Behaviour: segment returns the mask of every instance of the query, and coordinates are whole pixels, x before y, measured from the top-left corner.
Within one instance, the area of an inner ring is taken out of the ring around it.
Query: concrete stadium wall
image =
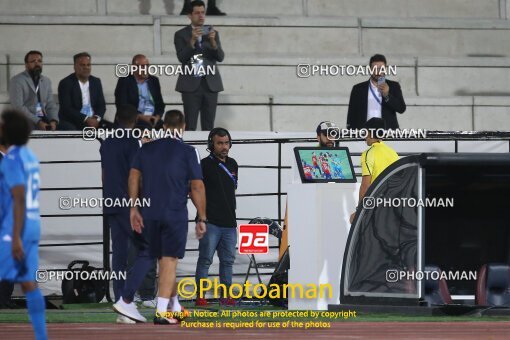
[[[389,63],[398,66],[397,75],[391,78],[400,82],[408,107],[407,113],[399,117],[402,127],[422,127],[432,129],[480,129],[495,130],[508,129],[510,120],[507,97],[510,93],[510,23],[506,20],[510,11],[510,0],[478,0],[428,1],[408,0],[384,1],[366,0],[354,2],[326,0],[277,1],[223,0],[217,4],[230,15],[226,17],[208,17],[207,21],[215,26],[220,33],[226,56],[225,61],[219,65],[226,89],[220,96],[217,123],[236,130],[308,131],[317,121],[328,118],[344,124],[349,93],[353,85],[367,77],[329,76],[296,77],[297,64],[344,65],[364,65],[371,54],[381,52],[387,55]],[[114,64],[129,63],[132,55],[142,52],[148,55],[152,63],[178,65],[173,44],[174,32],[189,23],[186,17],[166,14],[179,12],[183,1],[59,0],[29,1],[0,0],[0,47],[0,107],[8,104],[7,92],[9,79],[24,69],[23,57],[28,49],[38,49],[44,52],[44,74],[52,80],[54,93],[60,80],[72,72],[72,55],[87,49],[93,56],[93,74],[101,78],[108,104],[107,117],[114,117],[113,92],[117,79],[114,73]],[[172,107],[181,107],[180,95],[174,91],[176,76],[161,76],[164,101]]]
[[[370,55],[383,49],[388,54],[415,56],[510,56],[507,32],[510,28],[510,22],[502,19],[461,19],[417,18],[411,19],[350,17],[344,18],[312,17],[275,17],[263,18],[209,17],[206,22],[217,28],[226,51],[230,53],[241,53],[245,55],[260,54],[283,57],[295,56],[306,57],[322,57],[358,55]],[[149,55],[175,54],[172,35],[190,21],[184,16],[153,17],[148,15],[126,16],[113,15],[105,16],[30,16],[0,15],[0,25],[3,33],[0,38],[4,53],[23,53],[34,48],[49,52],[54,55],[73,55],[77,51],[88,50],[91,54],[110,55],[134,54],[143,51]]]
[[[429,0],[425,1],[415,0],[362,0],[353,2],[348,0],[281,0],[277,1],[269,0],[218,0],[217,3],[219,7],[230,15],[251,15],[276,16],[280,15],[293,16],[355,16],[378,17],[445,17],[468,18],[504,18],[509,8],[507,0],[487,0],[483,1],[471,0]],[[24,15],[67,15],[142,14],[163,15],[178,14],[182,8],[183,0],[142,0],[138,1],[114,0],[47,0],[34,2],[29,0],[1,0],[0,5],[0,12],[7,14]]]

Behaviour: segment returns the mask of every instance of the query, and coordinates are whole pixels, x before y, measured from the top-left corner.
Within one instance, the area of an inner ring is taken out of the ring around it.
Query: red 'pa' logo
[[[266,224],[243,224],[239,226],[238,232],[239,248],[239,254],[267,254],[269,251],[268,239],[269,231],[269,226]]]

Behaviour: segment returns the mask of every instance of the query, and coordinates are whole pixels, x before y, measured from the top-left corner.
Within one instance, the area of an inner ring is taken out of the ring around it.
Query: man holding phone
[[[224,58],[224,53],[221,46],[219,34],[212,26],[204,25],[205,19],[205,3],[200,0],[191,1],[192,11],[188,16],[191,24],[176,32],[174,38],[174,43],[176,50],[177,56],[183,67],[183,74],[179,75],[176,86],[176,91],[181,92],[184,109],[186,125],[186,130],[196,130],[199,112],[201,114],[200,120],[202,130],[207,131],[213,129],[216,111],[218,92],[223,91],[222,79],[216,66],[216,62],[222,62]],[[212,66],[213,72],[207,72]],[[186,70],[193,70],[192,74]]]
[[[370,58],[370,68],[376,70],[367,81],[354,85],[351,92],[348,110],[347,121],[347,128],[354,129],[360,129],[364,127],[366,122],[372,118],[382,118],[385,122],[386,128],[391,129],[398,129],[399,127],[396,112],[401,113],[405,112],[406,106],[399,83],[385,79],[385,73],[387,66],[385,55],[376,54]]]

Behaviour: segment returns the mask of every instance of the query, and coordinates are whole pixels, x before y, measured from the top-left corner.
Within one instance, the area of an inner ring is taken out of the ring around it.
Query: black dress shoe
[[[173,312],[172,314],[173,318],[180,322],[181,322],[185,319],[190,316],[190,312],[183,307],[181,307],[181,311],[179,312]]]
[[[224,16],[227,14],[223,12],[219,9],[220,8],[213,6],[215,7],[208,7],[206,13],[206,15],[219,16]]]
[[[178,320],[174,318],[170,318],[158,316],[154,316],[154,317],[153,321],[155,325],[170,325],[179,324],[179,322]]]

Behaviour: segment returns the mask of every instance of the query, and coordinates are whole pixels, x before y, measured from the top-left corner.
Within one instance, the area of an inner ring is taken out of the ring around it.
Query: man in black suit
[[[130,105],[138,109],[138,126],[155,127],[160,120],[164,112],[165,105],[162,96],[160,83],[158,78],[147,73],[141,69],[133,74],[123,78],[119,78],[115,90],[115,103],[118,109],[126,105]],[[137,54],[132,58],[132,64],[142,66],[149,65],[149,60],[145,55]]]
[[[387,67],[386,59],[384,55],[376,54],[370,58],[370,69],[378,70],[372,74],[369,80],[355,85],[352,89],[349,103],[347,119],[347,128],[354,129],[362,129],[367,121],[374,117],[384,119],[387,129],[399,129],[396,112],[401,113],[405,112],[406,106],[399,83],[381,78],[383,77]]]
[[[178,59],[182,64],[184,70],[192,66],[199,70],[206,70],[210,67],[214,67],[215,72],[190,74],[185,72],[179,76],[176,86],[176,91],[181,92],[186,122],[186,130],[196,130],[199,111],[201,115],[201,129],[207,131],[214,127],[214,122],[216,111],[218,92],[223,91],[223,84],[216,63],[224,60],[224,53],[221,47],[219,33],[214,30],[212,26],[204,26],[205,16],[205,5],[203,1],[197,0],[191,3],[192,11],[188,16],[192,24],[176,32],[174,38],[174,42]]]
[[[73,56],[75,72],[60,81],[58,88],[58,94],[60,106],[59,113],[60,124],[58,129],[65,130],[80,130],[86,127],[91,127],[98,128],[106,110],[106,106],[104,96],[100,79],[91,75],[91,56],[86,51]]]

